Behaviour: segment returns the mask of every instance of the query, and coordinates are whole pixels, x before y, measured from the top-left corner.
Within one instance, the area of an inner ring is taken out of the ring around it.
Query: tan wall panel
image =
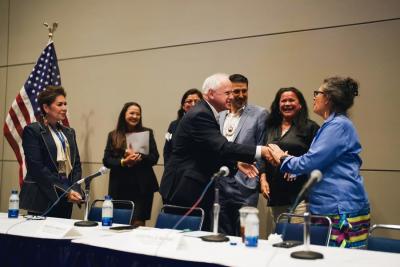
[[[0,125],[3,126],[5,118],[6,113],[7,115],[8,109],[8,104],[7,106],[3,105],[5,104],[6,86],[6,76],[7,72],[6,68],[0,68],[0,101],[1,105],[0,112]],[[3,159],[3,148],[4,142],[7,142],[2,133],[0,140],[0,160]]]
[[[8,35],[8,0],[0,0],[0,66],[4,66],[7,65],[7,55]]]
[[[398,186],[400,178],[400,172],[381,172],[370,171],[360,173],[364,176],[365,185],[371,205],[371,224],[395,224],[400,225],[400,216],[398,204],[400,201],[400,196],[398,192]],[[385,236],[400,239],[400,233],[397,233],[385,231],[381,231],[376,233],[379,234],[381,233]]]
[[[50,22],[58,21],[60,26],[55,35],[60,51],[59,56],[65,58],[170,45],[269,33],[327,26],[398,17],[400,13],[400,3],[395,0],[387,0],[383,2],[378,0],[350,0],[344,1],[328,0],[324,1],[312,0],[293,1],[285,0],[253,1],[249,4],[239,0],[211,1],[184,1],[180,0],[170,1],[153,0],[149,1],[134,1],[122,0],[111,2],[105,0],[75,1],[63,1],[40,0],[36,1],[11,1],[11,13],[10,60],[10,64],[32,61],[36,58],[35,51],[41,47],[46,41],[46,30],[41,26],[44,21]]]
[[[400,38],[394,34],[400,29],[400,22],[389,22],[374,25],[293,34],[280,37],[251,39],[159,50],[137,53],[64,61],[60,64],[63,83],[67,90],[68,96],[71,124],[77,131],[79,144],[84,161],[101,162],[107,133],[115,127],[116,119],[123,104],[128,101],[138,101],[143,107],[144,124],[154,129],[160,153],[164,142],[163,137],[168,124],[175,116],[180,96],[185,89],[192,87],[200,87],[206,76],[217,71],[242,72],[250,78],[250,102],[269,107],[277,88],[294,84],[303,91],[312,111],[312,91],[318,88],[323,78],[333,74],[350,75],[361,82],[360,94],[351,113],[361,138],[364,149],[363,154],[364,163],[363,168],[397,169],[400,162],[393,147],[399,147],[397,115],[398,107],[395,102],[397,92],[396,87],[396,70],[400,68],[399,53]],[[376,136],[383,136],[391,142],[383,142]],[[321,123],[321,119],[311,113],[314,119]]]
[[[0,66],[4,66],[7,65],[7,56],[8,36],[8,7],[9,1],[7,0],[0,0]]]
[[[11,190],[15,189],[19,191],[18,174],[18,166],[17,162],[3,162],[1,173],[2,173],[2,177],[0,191],[0,212],[7,212],[8,208],[8,201],[11,191]]]

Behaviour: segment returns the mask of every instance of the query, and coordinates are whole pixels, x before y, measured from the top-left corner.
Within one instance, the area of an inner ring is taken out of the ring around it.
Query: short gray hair
[[[208,77],[204,82],[202,88],[202,92],[203,94],[207,94],[208,91],[211,90],[215,91],[216,90],[220,87],[223,82],[228,81],[229,81],[229,75],[224,73],[217,73]]]

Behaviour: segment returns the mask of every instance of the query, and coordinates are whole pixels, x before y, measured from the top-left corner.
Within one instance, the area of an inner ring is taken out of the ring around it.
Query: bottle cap
[[[12,190],[11,193],[14,194],[18,194],[18,190]]]
[[[106,195],[105,198],[105,200],[112,200],[112,197],[110,195]]]

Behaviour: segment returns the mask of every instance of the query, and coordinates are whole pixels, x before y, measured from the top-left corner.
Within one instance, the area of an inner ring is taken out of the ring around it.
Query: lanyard
[[[53,130],[60,141],[63,147],[65,153],[66,146],[66,142],[64,136],[60,130],[55,129],[52,127]]]

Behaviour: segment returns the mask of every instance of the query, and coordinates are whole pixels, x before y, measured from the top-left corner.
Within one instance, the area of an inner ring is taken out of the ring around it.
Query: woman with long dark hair
[[[315,122],[309,119],[307,104],[302,93],[297,88],[291,87],[279,89],[271,106],[271,112],[267,120],[267,130],[265,144],[276,144],[284,150],[294,155],[299,156],[307,152],[312,141],[319,127]],[[288,209],[293,203],[300,190],[307,179],[307,175],[303,175],[295,176],[289,173],[281,173],[277,167],[267,162],[265,169],[260,176],[261,193],[268,199],[267,203],[271,215],[273,227],[275,221],[280,214],[288,211]],[[303,213],[305,208],[304,202],[297,208],[296,213]]]
[[[153,129],[143,127],[142,122],[142,110],[140,104],[133,102],[128,102],[123,107],[119,115],[116,129],[109,133],[103,159],[104,165],[110,169],[109,194],[113,199],[124,200],[132,200],[134,203],[134,214],[132,224],[138,226],[144,226],[146,220],[150,219],[154,193],[158,190],[158,183],[152,167],[158,162],[159,155],[153,133]],[[127,134],[145,132],[149,132],[148,154],[136,150],[127,143]]]

